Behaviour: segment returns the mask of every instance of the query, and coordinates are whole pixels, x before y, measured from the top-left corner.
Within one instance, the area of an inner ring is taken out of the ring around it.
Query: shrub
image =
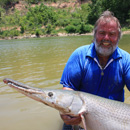
[[[81,24],[81,20],[79,19],[73,19],[72,21],[71,19],[71,24],[75,26],[77,26]]]
[[[14,36],[19,36],[20,32],[18,30],[14,29],[13,29],[11,30],[10,31],[9,36],[13,37]]]
[[[68,33],[78,33],[82,34],[85,33],[92,32],[93,28],[93,26],[88,24],[87,25],[84,23],[82,23],[77,26],[72,25],[68,25],[65,29],[67,32]]]
[[[87,33],[92,32],[93,28],[93,26],[88,24],[86,25],[83,23],[81,24],[80,33]]]
[[[42,1],[44,0],[27,0],[25,1],[29,4],[37,4]]]
[[[40,24],[43,25],[47,25],[48,23],[52,24],[56,24],[55,23],[57,20],[57,15],[51,7],[48,7],[42,4],[40,6],[36,6],[33,8],[34,7],[30,8],[29,7],[29,12],[27,12],[26,17],[27,21],[29,21],[30,25],[28,26],[34,26],[32,25],[37,26]]]
[[[26,27],[23,25],[22,24],[20,29],[22,34],[25,32]]]
[[[51,33],[53,30],[53,28],[51,24],[49,24],[47,25],[45,30],[47,34],[51,34]]]
[[[70,20],[68,19],[59,19],[55,24],[56,26],[60,26],[64,27],[68,25],[69,23],[70,25]]]
[[[41,34],[41,30],[37,28],[35,33],[38,38]]]
[[[1,31],[0,35],[2,36],[0,37],[8,37],[19,36],[20,32],[18,30],[14,29],[10,30]]]
[[[76,33],[77,31],[76,26],[72,25],[67,25],[69,26],[65,27],[65,29],[67,32],[68,33]]]

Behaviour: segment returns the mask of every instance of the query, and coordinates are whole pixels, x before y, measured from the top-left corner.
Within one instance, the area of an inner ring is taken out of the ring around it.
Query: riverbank
[[[69,34],[65,33],[60,33],[56,34],[53,35],[53,34],[48,35],[50,34],[44,35],[42,35],[38,36],[29,34],[29,35],[18,36],[10,37],[0,38],[0,40],[6,40],[19,39],[23,39],[36,38],[50,37],[59,37],[72,36],[82,36],[93,35],[93,33],[87,33],[83,34],[73,33]],[[130,31],[124,31],[123,30],[122,35],[129,34],[130,34]]]
[[[29,35],[18,36],[10,37],[0,38],[0,40],[6,40],[19,39],[23,39],[36,38],[50,37],[59,37],[72,36],[76,36],[89,35],[93,35],[93,33],[80,34],[76,33],[66,34],[68,33],[57,33],[59,34],[56,34],[52,35],[54,34],[49,34],[37,36],[35,34],[33,35],[29,34]]]

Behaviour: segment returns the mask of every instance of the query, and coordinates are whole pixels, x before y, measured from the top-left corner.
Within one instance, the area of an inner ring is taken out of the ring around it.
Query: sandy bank
[[[58,37],[71,36],[82,36],[93,35],[93,33],[80,34],[76,33],[69,34],[63,33],[59,33],[57,34],[51,35],[53,34],[48,35],[50,34],[37,36],[35,35],[30,35],[32,34],[28,35],[18,36],[10,37],[0,38],[0,40],[5,40],[18,39],[23,39],[36,38],[50,37],[56,37],[60,36]],[[124,31],[123,30],[122,35],[126,34],[130,34],[130,31]]]

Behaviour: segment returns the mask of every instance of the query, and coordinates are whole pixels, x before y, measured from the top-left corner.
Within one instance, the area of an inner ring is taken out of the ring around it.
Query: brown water
[[[63,123],[59,116],[59,112],[53,109],[31,99],[19,93],[13,89],[4,84],[2,81],[5,78],[10,78],[29,85],[32,86],[42,88],[51,88],[58,89],[63,87],[59,84],[61,75],[65,65],[71,53],[78,47],[86,44],[90,44],[92,40],[92,36],[75,36],[73,37],[58,37],[34,39],[18,40],[0,41],[0,99],[0,130],[61,130],[62,124]],[[120,42],[119,46],[124,49],[130,53],[130,35],[125,35]],[[126,102],[130,104],[130,95],[128,91],[126,91]]]

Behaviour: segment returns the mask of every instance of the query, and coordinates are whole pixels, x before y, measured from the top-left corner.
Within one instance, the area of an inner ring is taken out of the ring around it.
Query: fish
[[[2,81],[9,86],[16,89],[17,90],[21,93],[33,99],[53,108],[57,109],[60,113],[71,116],[72,117],[81,116],[82,122],[78,125],[85,129],[86,130],[130,130],[130,104],[128,104],[121,102],[112,100],[84,92],[76,91],[65,90],[59,89],[50,89],[44,88],[44,89],[32,87],[19,82],[11,79],[6,78]]]

